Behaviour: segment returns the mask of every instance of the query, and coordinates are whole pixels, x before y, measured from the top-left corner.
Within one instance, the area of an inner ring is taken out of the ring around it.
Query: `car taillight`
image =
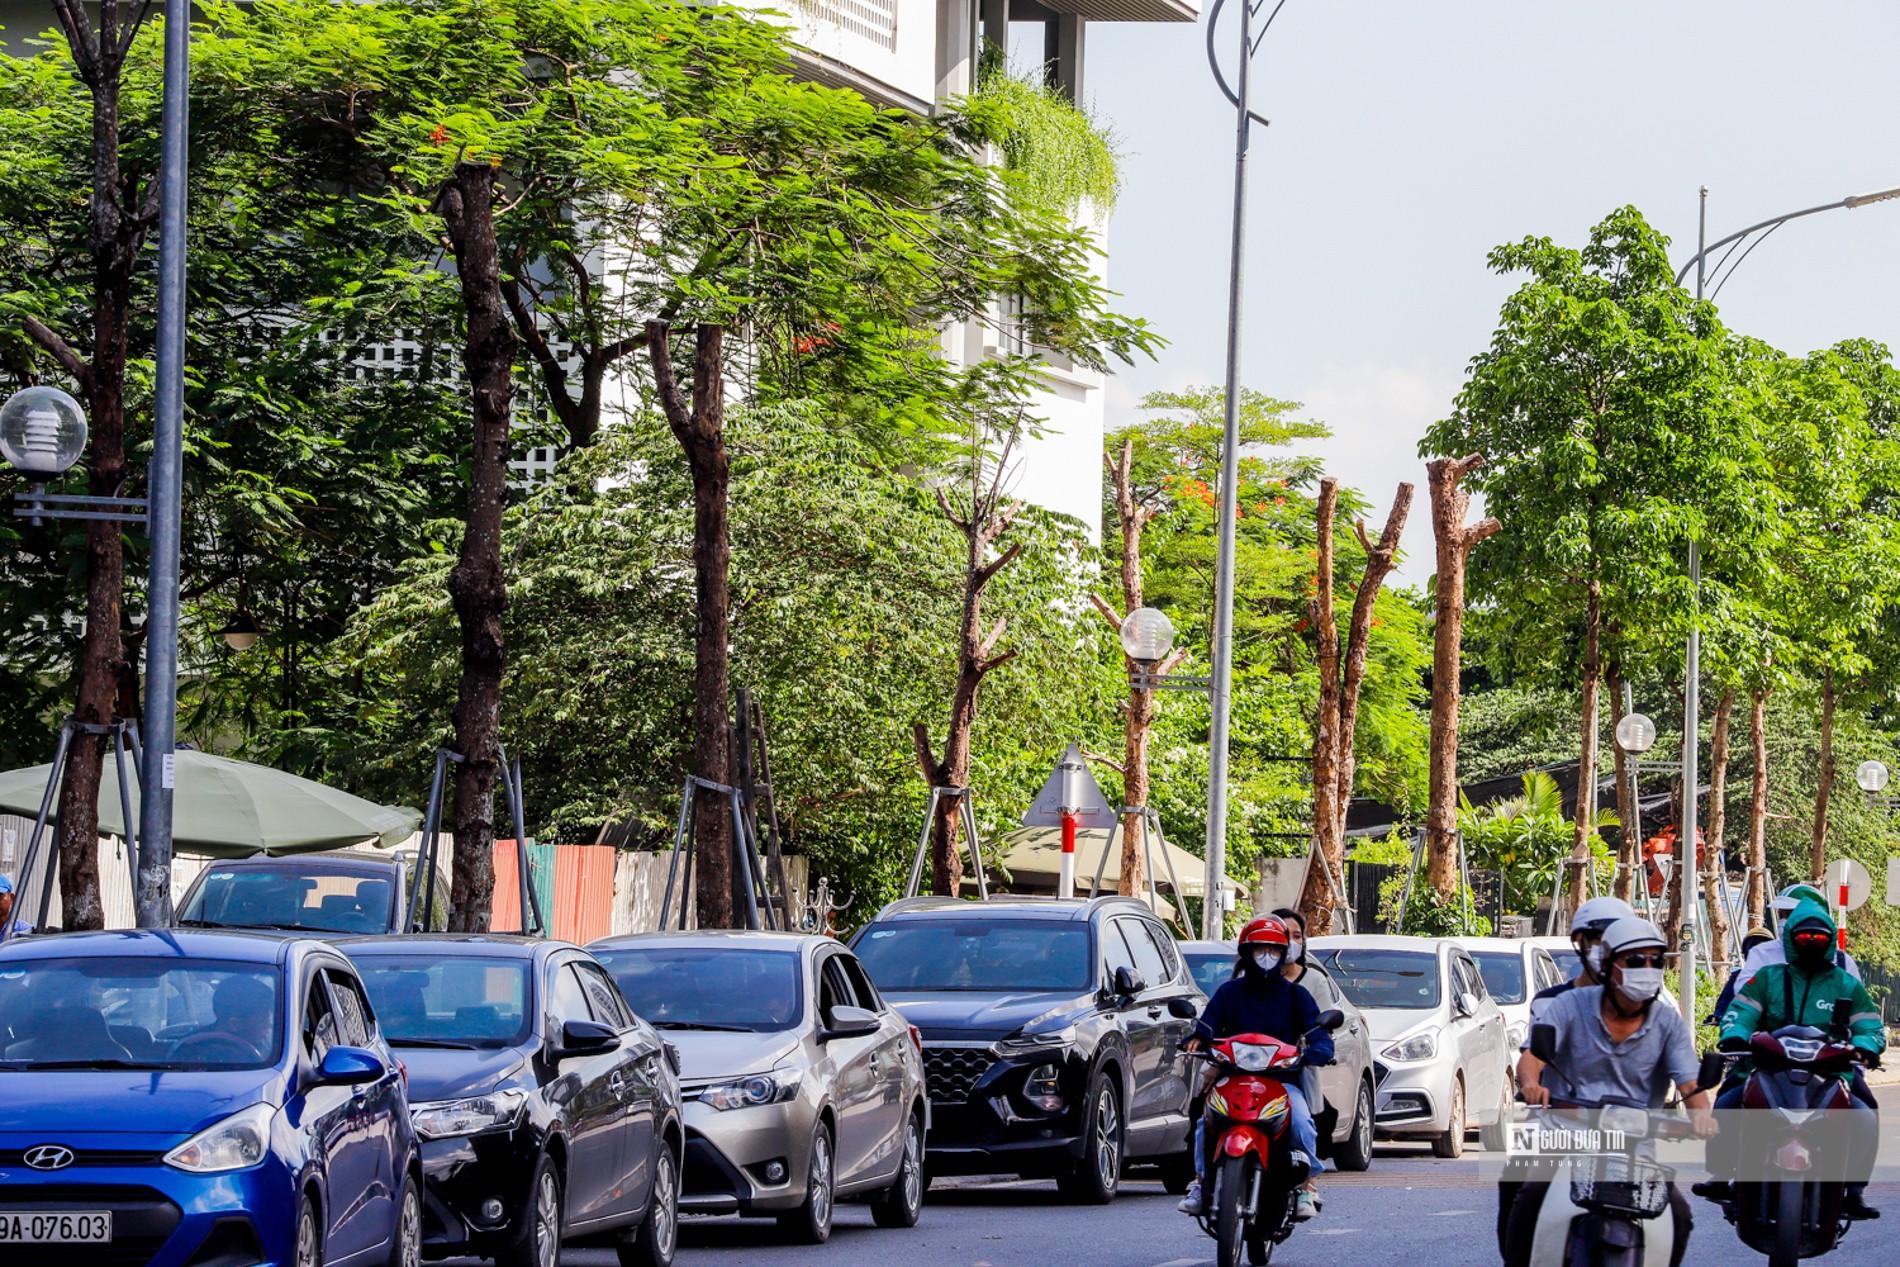
[[[920,1030],[914,1025],[909,1025],[908,1027],[910,1038],[921,1057],[923,1050]]]

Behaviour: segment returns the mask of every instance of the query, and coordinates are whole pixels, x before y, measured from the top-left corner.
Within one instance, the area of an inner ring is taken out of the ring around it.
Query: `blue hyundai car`
[[[380,1037],[362,982],[348,960],[323,942],[271,934],[162,930],[71,934],[14,941],[0,948],[0,1262],[7,1264],[148,1264],[152,1267],[322,1266],[380,1263],[416,1267],[421,1258],[420,1157],[408,1110],[404,1072]]]

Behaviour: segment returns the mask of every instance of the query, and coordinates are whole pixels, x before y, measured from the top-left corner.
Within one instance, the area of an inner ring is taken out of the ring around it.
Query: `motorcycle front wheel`
[[[1217,1169],[1214,1224],[1217,1244],[1217,1267],[1241,1267],[1248,1240],[1253,1237],[1245,1205],[1256,1161],[1250,1156],[1223,1156]]]
[[[1774,1233],[1769,1252],[1769,1267],[1798,1267],[1803,1229],[1804,1184],[1783,1179],[1775,1185],[1775,1221]]]

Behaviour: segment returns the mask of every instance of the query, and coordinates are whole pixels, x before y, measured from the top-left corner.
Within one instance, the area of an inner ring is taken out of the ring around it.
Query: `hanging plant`
[[[1039,207],[1073,215],[1085,200],[1103,214],[1112,209],[1119,189],[1119,161],[1112,131],[1035,72],[1022,72],[1010,68],[1000,50],[991,44],[984,49],[974,103],[995,108],[996,142],[1023,198]]]

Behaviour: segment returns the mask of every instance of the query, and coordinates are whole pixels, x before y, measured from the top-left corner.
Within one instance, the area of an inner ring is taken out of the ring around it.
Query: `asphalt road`
[[[819,1249],[778,1244],[772,1223],[731,1219],[685,1219],[677,1267],[1061,1267],[1195,1267],[1212,1263],[1214,1246],[1193,1221],[1174,1212],[1175,1199],[1137,1170],[1113,1206],[1086,1209],[1060,1203],[1051,1184],[1001,1180],[943,1180],[930,1191],[919,1227],[904,1232],[877,1229],[864,1205],[841,1206],[830,1244]],[[1355,1175],[1329,1174],[1324,1178],[1325,1211],[1274,1252],[1273,1267],[1404,1267],[1495,1267],[1495,1189],[1482,1183],[1474,1155],[1458,1161],[1437,1161],[1423,1151],[1382,1146],[1370,1171]],[[1857,1225],[1836,1252],[1819,1261],[1833,1267],[1891,1267],[1900,1260],[1900,1183],[1870,1189],[1869,1200],[1888,1211],[1885,1220]],[[1747,1252],[1712,1207],[1695,1201],[1698,1223],[1685,1267],[1751,1267],[1766,1260]],[[611,1252],[569,1251],[562,1260],[577,1267],[613,1267]]]

